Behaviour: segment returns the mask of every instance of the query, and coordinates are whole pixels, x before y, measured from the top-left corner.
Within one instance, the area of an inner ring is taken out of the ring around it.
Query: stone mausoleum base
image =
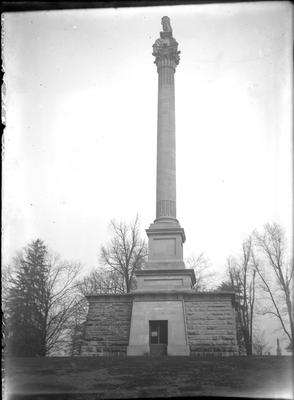
[[[233,293],[223,292],[197,292],[190,290],[175,291],[170,290],[134,292],[130,294],[120,295],[93,295],[87,296],[89,303],[89,310],[86,324],[84,341],[82,351],[82,356],[99,356],[116,354],[123,355],[150,355],[150,346],[149,321],[160,320],[166,320],[168,328],[167,341],[167,355],[228,356],[237,355],[236,324],[235,311],[233,303],[234,299]]]

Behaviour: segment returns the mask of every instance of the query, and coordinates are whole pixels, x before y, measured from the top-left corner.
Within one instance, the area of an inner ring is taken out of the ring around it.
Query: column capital
[[[180,51],[178,51],[178,44],[173,35],[171,25],[168,17],[163,17],[162,20],[163,31],[160,34],[160,38],[157,39],[153,45],[153,51],[152,55],[155,56],[155,63],[158,69],[164,66],[173,68],[174,70],[179,63],[180,57],[179,58]]]

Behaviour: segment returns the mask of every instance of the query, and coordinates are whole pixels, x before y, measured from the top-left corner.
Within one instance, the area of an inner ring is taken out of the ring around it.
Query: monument
[[[162,31],[152,47],[158,74],[158,114],[157,139],[156,218],[146,231],[148,238],[148,260],[143,270],[136,272],[137,288],[130,293],[122,295],[88,295],[89,309],[82,355],[101,355],[113,353],[122,353],[130,356],[156,354],[187,356],[193,354],[233,355],[237,353],[234,301],[234,294],[222,292],[196,292],[193,288],[195,278],[194,269],[186,269],[183,259],[183,244],[185,240],[185,232],[177,219],[176,208],[176,157],[175,124],[175,92],[174,75],[180,59],[177,42],[174,38],[169,18],[165,16],[162,20]]]
[[[136,273],[137,283],[137,289],[134,294],[129,345],[127,351],[129,355],[145,354],[152,350],[166,352],[172,355],[189,355],[189,350],[185,330],[185,319],[182,300],[177,298],[177,292],[186,289],[191,289],[195,281],[194,270],[185,269],[183,258],[183,244],[185,240],[185,234],[176,217],[176,156],[175,133],[175,92],[174,77],[179,58],[178,44],[174,38],[168,17],[162,17],[163,30],[153,46],[153,53],[158,74],[158,114],[157,137],[157,171],[156,194],[156,219],[146,231],[148,238],[148,260],[145,269]],[[159,338],[163,328],[166,332],[165,337]],[[149,342],[149,334],[144,334],[150,330],[150,344]],[[166,323],[160,322],[164,316]],[[142,292],[146,293],[142,299]],[[160,326],[165,324],[165,329]]]

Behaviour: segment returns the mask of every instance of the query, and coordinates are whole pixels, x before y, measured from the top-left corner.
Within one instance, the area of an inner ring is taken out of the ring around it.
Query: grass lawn
[[[159,397],[214,396],[280,398],[293,398],[293,357],[277,357],[273,356],[259,357],[251,357],[233,357],[203,360],[195,358],[183,357],[164,357],[160,358],[140,357],[133,357],[116,359],[110,358],[90,358],[84,357],[66,358],[62,357],[50,358],[15,358],[6,360],[5,371],[6,400],[30,399],[34,400],[49,399],[58,399],[91,400],[105,398],[130,398]]]

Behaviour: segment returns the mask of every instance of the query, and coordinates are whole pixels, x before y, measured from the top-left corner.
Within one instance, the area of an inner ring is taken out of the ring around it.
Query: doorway
[[[150,354],[153,355],[166,355],[167,353],[168,335],[168,321],[166,320],[152,320],[154,321],[149,321],[149,334]]]

